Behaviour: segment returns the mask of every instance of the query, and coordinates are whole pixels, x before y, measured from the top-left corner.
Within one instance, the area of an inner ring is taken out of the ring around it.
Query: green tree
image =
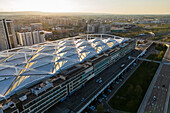
[[[143,91],[141,86],[139,85],[138,84],[135,88],[135,93],[137,97],[141,98],[142,96],[141,95]]]
[[[161,61],[164,55],[164,51],[162,51],[158,54],[157,59],[157,60]]]
[[[128,88],[128,91],[126,92],[130,93],[133,92],[134,87],[133,86],[131,83]]]
[[[130,109],[134,109],[132,108],[136,105],[134,105],[134,102],[135,101],[131,100],[127,102],[126,107]]]
[[[134,93],[132,93],[134,89],[133,85],[131,84],[130,84],[127,91],[126,95],[128,96],[126,96],[128,101],[129,100],[132,99],[129,97],[133,97],[132,94]]]
[[[104,108],[100,103],[97,107],[97,113],[104,113]]]

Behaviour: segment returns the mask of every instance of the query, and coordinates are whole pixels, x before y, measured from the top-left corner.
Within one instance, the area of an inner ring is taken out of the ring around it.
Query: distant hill
[[[148,17],[148,15],[153,16],[163,16],[167,15],[165,16],[170,16],[170,14],[119,14],[103,13],[96,13],[80,12],[48,12],[32,11],[19,11],[17,12],[0,12],[0,16],[13,16],[28,15],[47,15],[62,16],[73,16],[86,15],[90,15],[88,16],[93,15],[105,15],[103,16],[108,15],[118,15],[123,16],[121,15],[126,16],[143,16],[147,15]]]
[[[0,15],[39,15],[41,12],[27,11],[23,11],[25,12],[0,12]]]
[[[88,13],[74,12],[46,12],[32,11],[23,11],[19,12],[0,12],[0,15],[7,15],[5,16],[10,15],[54,15],[65,16],[80,15],[109,15],[111,14],[99,13]]]

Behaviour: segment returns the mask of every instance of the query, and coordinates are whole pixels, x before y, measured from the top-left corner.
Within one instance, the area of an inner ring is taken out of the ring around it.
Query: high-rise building
[[[35,31],[31,32],[20,32],[22,33],[18,32],[17,31],[18,41],[21,46],[32,46],[30,45],[41,43],[45,41],[45,35],[43,31]]]
[[[17,47],[17,41],[14,28],[13,23],[14,22],[10,20],[0,19],[0,50],[4,50],[13,48]]]
[[[46,40],[45,39],[45,35],[44,31],[39,31],[39,36],[40,40],[39,38],[40,42],[39,43],[45,42]]]
[[[98,33],[98,30],[99,24],[88,24],[87,27],[87,33]]]
[[[111,26],[108,24],[100,24],[98,29],[98,33],[103,34],[112,32],[111,31]]]
[[[32,23],[31,25],[31,29],[32,31],[37,30],[42,30],[42,23]]]
[[[33,45],[33,41],[32,34],[31,32],[25,32],[25,37],[27,44],[27,46],[29,46]]]
[[[34,45],[35,44],[40,43],[40,38],[39,31],[34,31],[32,32],[33,40]]]
[[[104,34],[109,33],[111,32],[111,28],[110,24],[106,24],[97,23],[93,24],[88,24],[87,27],[87,33],[91,34],[92,33]]]
[[[27,44],[25,37],[25,33],[19,33],[18,31],[17,35],[19,44],[23,46],[26,46]]]

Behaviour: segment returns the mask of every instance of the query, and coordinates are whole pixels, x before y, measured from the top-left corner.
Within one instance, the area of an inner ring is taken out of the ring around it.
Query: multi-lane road
[[[163,65],[161,70],[159,74],[152,90],[152,92],[147,102],[147,104],[144,111],[150,113],[150,112],[155,113],[164,113],[166,100],[169,86],[170,78],[170,66],[166,65]],[[156,96],[156,100],[153,99],[154,96]]]
[[[133,60],[128,60],[128,56],[133,56],[135,57],[141,53],[141,51],[134,50],[134,51],[128,54],[124,57],[122,58],[114,64],[108,68],[104,71],[100,73],[100,74],[89,81],[87,82],[85,86],[80,89],[72,95],[69,97],[63,102],[57,104],[48,111],[48,112],[53,113],[53,112],[58,113],[62,113],[64,111],[69,109],[70,110],[74,112],[77,112],[77,110],[85,105],[93,96],[97,94],[97,92],[101,90],[108,82],[109,81],[114,78],[117,74],[118,73],[123,69],[119,67],[123,64],[127,65]],[[101,84],[97,83],[96,80],[100,78],[101,76],[103,83]],[[83,102],[82,99],[82,98],[84,98]]]
[[[60,103],[59,103],[50,110],[47,112],[55,112],[53,111],[60,113],[64,111],[69,109],[70,110],[76,112],[78,108],[81,108],[84,104],[85,106],[86,101],[88,102],[91,97],[97,93],[95,92],[98,92],[108,80],[109,79],[113,78],[121,69],[120,67],[122,63],[125,63],[126,65],[131,62],[131,60],[127,60],[129,55],[130,56],[135,57],[141,52],[137,51],[136,52],[136,53],[130,53],[120,60],[115,64],[110,67],[93,79],[87,82],[85,87],[82,87],[81,89],[71,96],[67,98],[64,102]],[[167,96],[170,91],[167,89],[169,89],[170,73],[170,65],[166,65],[165,62],[168,63],[170,58],[170,52],[168,49],[168,51],[163,62],[159,62],[160,64],[160,66],[157,71],[157,75],[155,78],[155,82],[151,83],[153,84],[151,88],[150,86],[150,93],[148,96],[144,101],[146,101],[143,107],[143,111],[139,113],[149,112],[148,113],[152,112],[153,113],[164,113],[165,110],[166,112],[165,105],[166,107],[165,103],[167,102]],[[100,77],[101,77],[103,81],[103,85],[96,83],[96,80]],[[153,100],[153,96],[156,96],[156,100]],[[81,101],[83,97],[84,99],[85,100]]]
[[[67,98],[64,102],[60,103],[59,103],[53,107],[49,110],[47,111],[53,113],[51,112],[62,113],[64,111],[71,111],[75,112],[82,107],[95,95],[96,95],[98,91],[105,86],[105,82],[107,85],[108,81],[109,81],[117,75],[117,74],[123,69],[119,67],[123,64],[127,65],[134,59],[131,59],[127,60],[129,55],[130,56],[135,57],[141,53],[141,51],[140,50],[136,50],[130,53],[108,68],[103,72],[96,77],[86,83],[85,87],[83,87],[80,89],[75,93],[72,96],[68,97]],[[96,83],[96,80],[100,77],[101,77],[103,82],[103,84]],[[84,98],[83,102],[82,99],[82,98]],[[151,51],[153,50],[151,49],[150,49]],[[145,49],[144,47],[143,49]],[[150,53],[149,51],[148,53]]]
[[[164,63],[160,63],[160,65],[152,81],[148,90],[140,107],[138,111],[140,113],[167,113],[168,104],[169,100],[169,95],[170,75],[170,65],[165,64],[168,63],[170,63],[168,59],[170,59],[170,49],[168,48],[165,55],[163,60],[161,61]]]

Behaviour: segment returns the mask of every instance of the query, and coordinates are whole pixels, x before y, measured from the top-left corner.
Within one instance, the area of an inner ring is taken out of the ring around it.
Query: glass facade
[[[37,106],[42,105],[42,103],[44,103],[48,101],[49,100],[53,99],[57,97],[62,93],[60,92],[64,93],[68,93],[66,91],[66,86],[65,86],[61,88],[57,87],[53,89],[38,97],[32,101],[28,103],[25,105],[24,106],[25,110],[23,111],[27,111],[37,109]]]
[[[25,105],[24,104],[25,111],[24,109],[24,113],[31,112],[31,113],[38,112],[40,113],[44,111],[54,104],[56,103],[67,96],[69,93],[70,95],[73,93],[85,84],[88,80],[87,78],[91,76],[94,73],[95,76],[102,72],[104,70],[110,65],[114,63],[121,58],[131,51],[135,48],[136,43],[135,41],[130,44],[122,48],[118,51],[112,54],[101,61],[97,62],[98,63],[93,64],[94,69],[92,69],[85,73],[85,71],[83,71],[65,82],[59,86],[54,88],[40,96]],[[90,67],[89,68],[90,70]]]

